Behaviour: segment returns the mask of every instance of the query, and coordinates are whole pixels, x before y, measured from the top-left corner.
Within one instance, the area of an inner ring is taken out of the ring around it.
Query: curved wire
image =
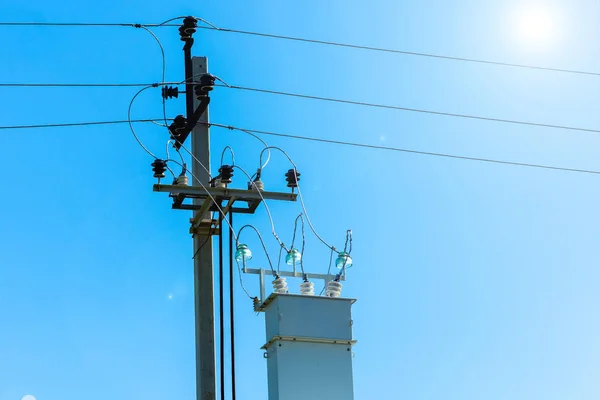
[[[239,238],[241,235],[242,231],[246,228],[252,228],[257,234],[267,258],[270,268],[274,276],[277,276],[277,274],[273,267],[270,257],[263,239],[262,236],[256,227],[250,224],[248,224],[241,227],[236,237],[236,248],[239,243]]]
[[[329,265],[328,268],[327,275],[330,276],[331,272],[333,257],[334,252],[335,251],[331,250],[330,255]],[[319,295],[322,295],[325,290],[327,286],[327,283],[325,283],[325,284]]]
[[[347,230],[346,235],[346,242],[344,248],[344,252],[346,252],[350,255],[352,251],[352,230]],[[347,248],[348,244],[349,246],[348,251]]]
[[[141,141],[135,132],[132,122],[131,115],[132,106],[134,101],[137,97],[139,95],[144,91],[152,87],[156,87],[154,85],[150,85],[143,88],[136,93],[130,102],[128,109],[128,122],[133,135],[136,140],[141,147],[152,157],[156,159],[158,158],[141,142]]]
[[[159,27],[160,27],[170,22],[180,19],[184,19],[188,16],[180,16],[172,18],[171,18],[159,24],[152,26]]]
[[[220,30],[222,29],[218,27],[211,23],[206,20],[199,17],[194,16],[197,20],[201,21],[206,24],[215,29],[216,30]],[[197,28],[201,28],[203,27],[199,27]]]
[[[178,141],[181,147],[207,172],[210,181],[212,178],[212,176],[209,170],[197,157],[180,142]]]
[[[346,266],[348,259],[349,256],[352,250],[352,232],[351,230],[347,230],[346,235],[346,241],[344,247],[344,252],[346,252],[348,256],[344,257],[344,261],[339,273],[336,276],[335,280],[338,281],[341,276],[345,275]],[[349,248],[348,250],[348,246],[349,244]]]
[[[161,85],[165,85],[166,67],[166,59],[163,45],[157,36],[151,30],[146,27],[142,25],[143,26],[139,26],[153,36],[159,46],[161,52],[162,62],[162,76]],[[164,118],[165,126],[168,126],[167,119],[166,104],[166,100],[163,96],[162,101],[163,116]]]
[[[302,243],[301,252],[300,265],[302,274],[303,274],[305,280],[306,280],[305,273],[303,265],[305,245],[305,225],[303,215],[301,212],[296,218],[294,224],[293,238],[292,239],[291,248],[294,248],[294,244],[296,236],[298,219],[299,220],[300,219],[302,223],[301,226]]]
[[[217,124],[213,125],[218,127],[225,128],[226,128],[230,130],[235,130],[243,132],[255,138],[261,142],[265,147],[268,151],[267,159],[263,165],[262,162],[262,158],[261,160],[259,164],[260,164],[260,170],[264,169],[269,162],[271,157],[271,153],[269,147],[269,145],[261,138],[257,135],[248,130],[231,126],[225,126],[215,125]],[[251,178],[251,181],[256,175],[255,173]],[[209,124],[212,125],[214,124]]]
[[[172,140],[168,140],[165,147],[166,151],[167,159],[170,159],[169,148],[169,144],[173,144],[175,142]],[[180,150],[176,148],[176,151],[179,155],[182,163],[185,167],[185,163],[186,164],[182,154],[181,154]]]
[[[282,149],[278,147],[274,146],[268,146],[270,147],[263,149],[260,155],[260,159],[262,162],[262,156],[265,150],[269,148],[272,149],[278,150],[284,154],[292,165],[293,165],[294,169],[293,169],[297,184],[298,193],[303,211],[305,216],[306,216],[306,220],[314,235],[325,245],[332,250],[337,251],[335,247],[327,243],[316,231],[313,225],[307,212],[303,197],[297,175],[297,166],[288,154]]]
[[[278,259],[277,271],[279,272],[280,270],[281,258],[283,250],[284,249],[283,246],[280,246],[279,252]]]
[[[226,146],[223,151],[221,157],[220,161],[220,165],[225,165],[223,164],[223,160],[226,150],[228,150],[228,148],[230,152],[232,157],[232,162],[231,167],[235,166],[235,155],[233,150],[230,146]]]
[[[221,78],[215,75],[213,75],[214,78],[219,81],[223,83],[226,87],[231,88],[231,85],[230,85],[225,81]]]
[[[288,250],[284,243],[282,242],[276,232],[275,227],[274,220],[271,213],[270,209],[263,195],[262,196],[262,191],[257,189],[257,192],[261,198],[262,202],[264,205],[267,212],[268,217],[271,224],[272,233],[275,238],[279,244],[281,248],[285,249],[287,253]],[[243,173],[252,181],[252,177],[241,167],[240,166],[236,166],[234,167],[238,169]]]
[[[211,199],[218,210],[220,214],[226,217],[226,215],[222,209],[219,205],[218,201],[210,193],[207,189],[205,185],[198,179],[196,175],[189,171],[191,176],[197,181],[207,194],[210,199]],[[228,225],[230,230],[232,231],[235,239],[237,244],[238,240],[237,236],[233,227],[230,223],[228,218],[224,218]],[[165,162],[173,162],[179,165],[183,168],[183,164],[182,164],[177,161],[172,159],[167,159],[169,160],[165,160]]]
[[[245,293],[250,299],[254,299],[256,297],[251,296],[247,289],[246,288],[243,282],[243,280],[241,268],[239,263],[236,259],[235,261],[237,266],[238,271],[239,281],[242,288]]]

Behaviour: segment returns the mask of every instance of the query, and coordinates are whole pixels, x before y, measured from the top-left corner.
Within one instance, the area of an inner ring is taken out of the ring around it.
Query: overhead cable
[[[250,132],[258,134],[325,143],[387,151],[400,152],[423,155],[465,160],[516,166],[571,172],[594,174],[600,174],[600,171],[596,170],[559,167],[541,164],[515,162],[502,160],[476,157],[472,157],[443,153],[431,152],[395,147],[375,145],[364,143],[344,141],[289,134],[260,130],[242,128],[238,128],[234,126],[215,123],[209,123],[208,125],[215,127],[243,132]],[[43,124],[35,125],[20,125],[0,126],[0,130],[34,129],[41,128],[66,127],[88,126],[101,125],[128,124],[130,120],[116,120],[114,121],[82,122],[74,123]],[[141,119],[131,120],[131,122],[138,123],[149,123],[163,120],[161,118],[155,118],[151,119]]]
[[[365,148],[423,155],[465,160],[525,167],[583,173],[594,174],[600,174],[599,170],[580,169],[561,167],[539,164],[515,162],[493,159],[455,155],[451,154],[422,151],[403,148],[367,144],[361,143],[320,138],[296,135],[265,131],[245,129],[241,129],[231,126],[213,123],[210,123],[211,126],[232,130],[237,130],[243,132],[249,131],[254,133],[282,137],[319,142]]]
[[[214,31],[269,38],[290,41],[355,49],[369,51],[448,60],[501,66],[508,67],[584,75],[593,76],[600,76],[600,72],[596,72],[562,68],[547,67],[525,64],[513,63],[480,59],[411,51],[338,42],[275,34],[218,27],[201,18],[195,17],[209,26],[198,26],[197,29],[202,29]],[[84,27],[134,27],[138,28],[145,27],[179,27],[181,24],[172,24],[166,23],[185,17],[176,17],[159,24],[149,23],[140,24],[138,23],[77,23],[67,22],[63,23],[57,22],[0,22],[0,26],[20,26],[25,27],[29,26]]]
[[[376,108],[386,109],[435,115],[460,118],[480,120],[492,122],[530,126],[595,133],[600,133],[600,129],[589,128],[566,125],[561,125],[538,122],[516,120],[510,119],[491,117],[469,114],[455,113],[382,104],[319,96],[265,89],[223,84],[216,86],[244,91],[248,91],[276,95],[322,101]],[[186,84],[185,82],[166,82],[162,83],[149,83],[115,84],[111,83],[105,84],[69,83],[64,84],[58,83],[0,83],[0,87],[5,86],[60,87],[88,87],[149,86],[155,87],[167,84]],[[197,84],[197,82],[187,83],[190,84]]]
[[[561,129],[588,132],[600,133],[600,129],[595,129],[543,123],[515,120],[466,114],[444,112],[422,109],[404,107],[358,101],[310,95],[271,90],[231,85],[230,86],[220,85],[215,85],[232,89],[278,95],[323,101],[347,104],[369,107],[421,113],[444,116],[480,120],[503,123],[543,127],[548,128]]]
[[[30,129],[64,127],[90,126],[99,125],[127,124],[131,122],[134,123],[151,123],[162,120],[162,118],[155,118],[153,119],[143,119],[121,120],[103,121],[87,122],[65,123],[44,124],[22,125],[14,125],[0,126],[0,130]]]
[[[371,51],[406,55],[433,58],[475,63],[494,65],[509,67],[550,71],[557,72],[587,75],[596,76],[600,76],[600,72],[594,72],[579,70],[548,67],[486,60],[471,58],[441,55],[430,53],[417,52],[394,49],[345,43],[304,38],[258,32],[240,30],[224,28],[219,28],[207,26],[200,26],[197,28],[201,29],[255,36],[316,44],[341,47]]]

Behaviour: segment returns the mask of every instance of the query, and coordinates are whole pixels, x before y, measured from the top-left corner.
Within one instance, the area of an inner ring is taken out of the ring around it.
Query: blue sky
[[[308,211],[320,235],[342,247],[346,228],[354,230],[354,263],[343,295],[359,299],[352,309],[357,346],[353,349],[356,399],[597,399],[600,395],[597,374],[600,364],[598,301],[598,176],[364,149],[264,136],[270,145],[284,147],[299,166]],[[0,209],[0,400],[18,400],[28,393],[40,400],[191,399],[195,396],[192,265],[187,212],[172,211],[167,197],[152,192],[151,158],[136,144],[126,124],[113,126],[4,131],[5,190]],[[201,2],[160,1],[50,2],[2,3],[2,21],[157,23],[178,15],[195,15],[225,27],[463,57],[600,72],[599,3],[594,1],[407,1]],[[441,111],[600,129],[598,77],[325,47],[201,30],[196,35],[194,55],[209,57],[210,70],[231,84]],[[476,157],[600,170],[598,134],[469,120],[295,99],[218,88],[212,93],[211,121],[240,127]],[[135,28],[1,28],[2,82],[158,82],[161,75],[160,50],[150,35]],[[0,125],[122,120],[136,88],[2,88]],[[266,367],[260,347],[264,342],[264,323],[236,283],[238,396],[248,400],[267,398]],[[238,163],[250,171],[257,167],[260,142],[241,133],[212,129],[212,167],[216,171],[223,147],[232,145]],[[156,29],[166,51],[168,81],[183,80],[181,43],[176,28]],[[271,204],[279,236],[289,242],[299,204]],[[159,90],[147,90],[134,105],[133,118],[154,118],[161,115]],[[305,266],[316,273],[327,270],[328,250],[308,234]],[[143,142],[157,152],[163,152],[167,134],[161,127],[140,124],[135,127]],[[268,188],[283,190],[287,160],[276,154],[263,177]],[[237,217],[236,226],[252,222],[262,231],[273,257],[278,250],[263,208],[255,217]],[[267,266],[254,236],[246,240],[255,251],[254,266]],[[544,14],[553,22],[532,32],[525,30]],[[182,100],[167,103],[170,117],[184,112]],[[259,292],[255,278],[243,277],[252,294]],[[531,39],[546,28],[547,40]]]

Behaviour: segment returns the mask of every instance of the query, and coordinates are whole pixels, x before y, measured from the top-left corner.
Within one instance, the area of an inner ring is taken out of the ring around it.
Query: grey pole
[[[197,400],[216,400],[215,356],[214,297],[214,276],[212,242],[209,232],[194,235],[194,276],[195,320],[196,350],[196,394]],[[191,153],[210,171],[210,150],[209,127],[204,124],[197,124],[192,131]],[[192,61],[194,78],[208,72],[207,57],[193,57]],[[192,172],[204,185],[208,187],[209,175],[198,162],[192,159]],[[208,122],[208,108],[201,117],[200,122]],[[198,100],[194,97],[194,110],[198,105]],[[203,217],[211,218],[210,213]]]

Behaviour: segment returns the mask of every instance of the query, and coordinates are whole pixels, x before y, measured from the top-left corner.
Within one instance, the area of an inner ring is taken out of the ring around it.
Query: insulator
[[[341,283],[334,280],[335,281],[331,281],[328,283],[325,295],[328,297],[341,297],[342,285]]]
[[[288,293],[288,289],[287,285],[286,278],[279,277],[273,281],[272,284],[274,289],[274,293],[276,293],[283,294]]]
[[[353,264],[353,260],[347,252],[340,252],[336,260],[335,264],[338,269],[346,268],[346,269],[350,268]]]
[[[192,36],[196,31],[197,23],[197,19],[193,17],[186,17],[183,22],[183,24],[179,29],[180,36],[182,41],[186,41],[190,40]]]
[[[187,120],[186,119],[183,115],[179,115],[174,118],[174,119],[172,124],[168,128],[171,134],[171,139],[176,139],[182,134],[185,129]]]
[[[258,297],[255,297],[251,300],[253,300],[253,307],[255,311],[256,311],[259,305],[260,305],[260,301]]]
[[[225,188],[226,186],[227,185],[223,182],[222,181],[220,177],[216,177],[213,181],[213,187],[221,188]]]
[[[164,99],[177,98],[178,98],[179,91],[177,87],[169,86],[164,86],[162,89],[162,96]]]
[[[180,175],[176,178],[175,183],[175,185],[188,186],[189,184],[189,180],[187,176],[185,175]]]
[[[248,261],[252,259],[252,253],[251,251],[246,244],[241,244],[241,243],[237,245],[236,250],[235,257],[236,261]]]
[[[207,95],[207,93],[213,90],[214,88],[216,77],[210,74],[201,75],[199,80],[199,84],[194,86],[194,91],[198,99]]]
[[[232,182],[233,171],[233,167],[229,165],[223,165],[218,169],[220,176],[220,181],[224,184],[228,184]]]
[[[291,248],[289,252],[287,254],[285,260],[286,260],[286,264],[291,265],[299,264],[302,258],[302,253],[298,250],[294,248]]]
[[[298,183],[300,179],[300,175],[302,175],[295,169],[291,169],[285,174],[287,183],[287,187],[294,188],[298,186]]]
[[[248,190],[257,190],[264,191],[264,184],[263,182],[259,180],[254,180],[256,181],[249,182],[248,185]]]
[[[155,159],[155,161],[150,165],[154,168],[151,169],[154,171],[154,177],[159,179],[165,177],[166,166],[166,162],[164,160],[160,159]]]
[[[307,281],[300,284],[300,291],[302,295],[314,295],[314,283],[312,282]]]

